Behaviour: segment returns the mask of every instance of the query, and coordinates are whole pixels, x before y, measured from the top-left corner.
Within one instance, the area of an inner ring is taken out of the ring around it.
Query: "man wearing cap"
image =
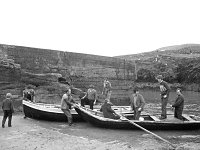
[[[96,104],[97,96],[97,92],[94,88],[94,85],[90,85],[88,90],[87,91],[85,96],[81,98],[83,100],[87,97],[90,107],[90,109],[94,110],[93,109],[94,104]],[[83,101],[81,102],[82,104],[83,107],[85,102],[84,103]]]
[[[165,113],[167,113],[166,108],[168,102],[170,87],[169,89],[168,83],[163,80],[163,76],[162,75],[158,75],[156,78],[158,81],[160,85],[160,89],[161,95],[160,93],[161,97],[161,110],[162,110],[160,119],[165,119],[167,118],[167,114]]]
[[[111,107],[113,105],[110,101],[109,103],[107,99],[105,99],[104,104],[101,106],[100,111],[103,112],[103,116],[106,118],[115,119],[120,119],[120,116],[117,114],[116,113]]]
[[[8,118],[8,127],[11,127],[12,115],[13,111],[14,113],[13,104],[11,98],[12,98],[12,94],[11,93],[7,93],[6,95],[6,99],[4,101],[3,99],[2,107],[4,114],[2,122],[2,128],[6,127],[5,126],[6,119]]]

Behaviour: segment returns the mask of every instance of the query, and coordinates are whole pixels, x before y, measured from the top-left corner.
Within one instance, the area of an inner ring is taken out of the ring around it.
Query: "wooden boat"
[[[30,101],[24,100],[22,101],[23,107],[23,109],[25,116],[31,118],[40,120],[57,121],[67,121],[67,118],[63,112],[60,108],[60,105],[53,104],[35,103],[34,103]],[[76,109],[72,109],[71,112],[73,119],[73,121],[84,121],[78,114],[75,110]],[[83,93],[84,92],[80,89],[73,87],[71,89],[72,94],[77,95],[79,95]],[[59,82],[66,84],[70,84],[66,81],[61,81]],[[63,80],[62,78],[61,80]]]
[[[80,116],[86,121],[96,126],[105,128],[122,129],[139,129],[139,128],[129,122],[131,121],[146,129],[151,130],[189,130],[200,129],[200,121],[195,120],[195,119],[190,116],[185,114],[183,115],[184,119],[184,121],[174,118],[173,114],[168,115],[166,120],[161,120],[156,116],[145,114],[147,115],[141,115],[141,118],[143,118],[143,121],[137,120],[133,120],[133,115],[135,114],[128,112],[122,112],[121,114],[123,115],[125,119],[120,119],[116,120],[107,118],[104,118],[102,112],[96,111],[80,106],[76,105],[75,109]]]
[[[30,101],[23,100],[22,102],[23,106],[23,109],[25,116],[31,118],[40,120],[57,121],[67,121],[67,118],[63,112],[60,108],[60,105],[50,104],[38,103],[34,103]],[[83,121],[83,120],[78,114],[75,110],[76,109],[72,109],[71,112],[73,119],[73,121]]]
[[[23,106],[23,110],[26,117],[40,120],[57,121],[67,121],[67,118],[63,112],[60,108],[60,105],[52,104],[36,103],[30,102],[32,101],[23,100],[22,102]],[[75,110],[76,109],[72,109],[71,112],[73,119],[73,121],[84,121],[81,117]],[[118,106],[113,108],[117,111],[121,111],[121,107],[123,106]],[[100,107],[101,106],[95,105],[94,108],[94,110],[99,111]],[[124,106],[122,107],[127,109],[127,107]],[[86,105],[87,109],[88,108],[90,107]]]

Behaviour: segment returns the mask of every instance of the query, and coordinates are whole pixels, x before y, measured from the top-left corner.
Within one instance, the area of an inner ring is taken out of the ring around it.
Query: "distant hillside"
[[[160,55],[165,56],[169,56],[177,58],[193,58],[200,57],[200,44],[182,44],[184,45],[179,45],[171,46],[160,48],[156,50],[150,52],[146,52],[137,54],[124,55],[118,56],[115,57],[129,60],[138,60],[138,59],[142,60],[146,60],[151,58],[155,58]]]
[[[134,61],[135,63],[137,74],[137,81],[148,82],[156,82],[155,80],[155,76],[159,74],[162,74],[168,82],[190,83],[198,83],[199,85],[200,79],[200,44],[182,44],[184,45],[179,45],[160,48],[156,50],[149,52],[142,53],[129,55],[117,56],[117,58],[125,59],[127,60]]]

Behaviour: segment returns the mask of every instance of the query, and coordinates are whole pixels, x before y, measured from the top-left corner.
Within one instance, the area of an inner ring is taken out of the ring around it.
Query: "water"
[[[192,115],[195,115],[200,117],[200,94],[199,92],[187,91],[183,91],[184,99],[185,97],[184,106],[184,113],[188,113]],[[158,112],[160,108],[160,92],[156,90],[140,90],[140,92],[143,96],[145,98],[147,111],[153,111],[150,109],[154,109],[154,113],[156,109]],[[176,98],[176,93],[175,91],[171,91],[170,93],[169,100],[169,104],[173,104]]]
[[[140,92],[144,97],[145,98],[147,103],[149,102],[150,103],[156,103],[160,102],[160,92],[156,90],[140,90]],[[185,103],[186,105],[191,104],[195,104],[200,105],[200,94],[199,92],[187,91],[183,91],[183,94],[185,98]],[[174,101],[176,97],[176,93],[175,91],[171,91],[170,94],[169,98],[169,102],[173,102]]]

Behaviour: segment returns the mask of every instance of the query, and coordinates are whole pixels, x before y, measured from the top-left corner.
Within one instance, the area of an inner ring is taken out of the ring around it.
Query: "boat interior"
[[[186,121],[190,122],[197,121],[196,119],[189,115],[185,114],[182,115],[184,120],[180,120],[180,119],[174,117],[174,114],[171,113],[167,115],[167,119],[160,120],[159,117],[161,116],[157,114],[155,115],[151,115],[147,113],[146,114],[142,114],[140,118],[140,121],[154,121],[171,122],[175,122],[180,123],[184,121],[184,122]],[[134,120],[134,112],[129,110],[129,108],[125,106],[126,107],[120,106],[115,106],[114,108],[113,106],[113,111],[114,109],[116,113],[121,115],[126,118],[130,120]],[[98,116],[103,117],[103,113],[102,112],[101,113],[99,108],[92,110],[87,107],[80,107],[86,110],[92,114]]]

